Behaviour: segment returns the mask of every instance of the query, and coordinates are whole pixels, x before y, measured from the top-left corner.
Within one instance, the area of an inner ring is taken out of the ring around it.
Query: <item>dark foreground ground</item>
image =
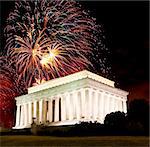
[[[1,138],[0,146],[40,146],[104,146],[115,147],[119,146],[124,147],[126,146],[131,147],[148,147],[149,145],[149,137],[139,136],[109,136],[83,137],[60,137],[42,136],[27,136],[24,135],[20,136],[0,136]]]

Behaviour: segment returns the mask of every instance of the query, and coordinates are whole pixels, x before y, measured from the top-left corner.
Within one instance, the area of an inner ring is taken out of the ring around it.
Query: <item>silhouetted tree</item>
[[[118,111],[117,112],[113,112],[109,114],[106,115],[104,122],[105,128],[106,126],[107,131],[114,134],[115,133],[120,133],[118,134],[122,133],[121,134],[124,132],[126,124],[126,118],[125,113]]]

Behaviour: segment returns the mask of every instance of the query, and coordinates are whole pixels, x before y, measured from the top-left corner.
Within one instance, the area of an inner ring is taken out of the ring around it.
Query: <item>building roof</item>
[[[104,84],[109,86],[114,87],[114,81],[112,81],[103,77],[93,73],[86,70],[84,70],[73,74],[67,75],[67,76],[54,79],[51,80],[46,82],[39,85],[28,88],[28,93],[32,93],[46,89],[51,88],[65,84],[75,81],[86,78],[89,78]]]

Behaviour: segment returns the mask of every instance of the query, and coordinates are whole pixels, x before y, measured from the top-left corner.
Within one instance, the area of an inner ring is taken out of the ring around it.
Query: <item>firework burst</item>
[[[82,10],[78,3],[72,0],[68,1],[60,0],[51,1],[43,0],[38,0],[36,1],[24,1],[16,2],[14,11],[9,14],[7,21],[7,25],[4,30],[6,39],[7,37],[6,44],[7,54],[10,60],[10,64],[15,65],[16,70],[19,76],[19,79],[24,79],[28,87],[32,86],[33,83],[37,80],[41,81],[42,79],[49,80],[52,78],[63,76],[83,69],[87,67],[91,64],[87,58],[93,49],[93,45],[97,42],[97,26],[95,20],[89,16],[89,14]]]

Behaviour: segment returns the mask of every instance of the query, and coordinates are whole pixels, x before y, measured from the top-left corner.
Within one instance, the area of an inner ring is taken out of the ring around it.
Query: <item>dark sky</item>
[[[104,26],[107,45],[110,49],[112,56],[111,60],[112,64],[113,72],[116,76],[117,86],[130,92],[129,99],[140,98],[144,98],[149,99],[149,1],[123,1],[125,2],[119,1],[93,1],[95,2],[89,1],[85,1],[87,2],[82,2],[85,8],[90,9],[93,16],[97,18],[98,23],[103,24]]]
[[[127,1],[122,2],[116,1],[80,1],[84,8],[90,10],[93,17],[96,17],[99,24],[103,24],[105,31],[106,41],[112,55],[111,58],[113,73],[115,74],[117,83],[119,87],[128,91],[131,92],[130,97],[137,91],[141,94],[133,96],[144,98],[148,98],[149,78],[149,1],[131,1],[133,2]],[[1,2],[1,23],[3,28],[4,21],[8,15],[10,10],[13,9],[13,2]],[[1,48],[3,45],[1,42]]]

